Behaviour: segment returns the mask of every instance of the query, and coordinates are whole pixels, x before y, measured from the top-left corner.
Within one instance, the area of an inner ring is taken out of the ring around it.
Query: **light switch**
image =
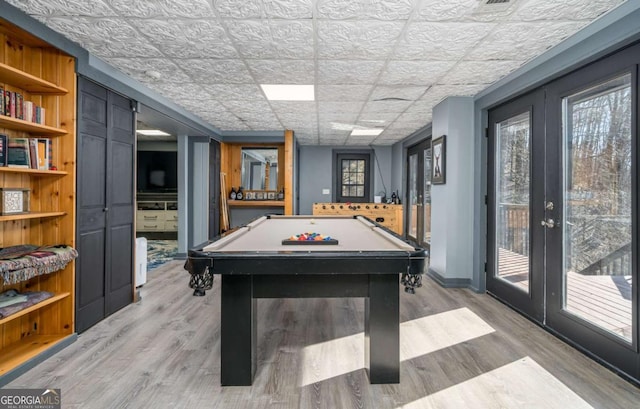
[[[330,193],[330,189],[322,189],[322,194],[325,195],[329,195]]]

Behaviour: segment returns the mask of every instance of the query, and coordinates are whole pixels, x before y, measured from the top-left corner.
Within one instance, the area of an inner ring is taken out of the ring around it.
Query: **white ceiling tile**
[[[258,112],[271,113],[271,108],[266,100],[263,101],[259,100],[246,101],[240,100],[224,100],[220,102],[228,109],[233,112]]]
[[[262,100],[267,101],[259,86],[255,84],[198,84],[214,97],[220,100]]]
[[[388,112],[362,112],[358,118],[357,124],[361,126],[367,127],[386,126],[396,120],[400,113]]]
[[[161,57],[162,55],[158,49],[141,38],[137,31],[126,22],[120,19],[112,18],[57,17],[53,17],[46,20],[48,26],[80,44],[95,55],[102,57]]]
[[[306,112],[316,112],[316,101],[270,101],[271,107],[277,112],[295,112],[299,113]]]
[[[389,62],[379,81],[382,84],[411,85],[422,85],[427,86],[434,83],[455,64],[451,61],[399,61],[395,60]]]
[[[207,84],[222,83],[228,84],[255,83],[250,75],[243,61],[238,59],[225,60],[209,59],[182,59],[175,61],[192,79],[195,82]]]
[[[213,17],[213,10],[208,0],[156,0],[152,1],[144,0],[103,0],[111,5],[113,9],[117,11],[119,15],[133,17],[185,17],[192,18]]]
[[[112,58],[104,60],[115,67],[120,67],[121,71],[143,83],[154,82],[171,83],[171,84],[188,82],[189,78],[179,67],[170,61],[156,58]],[[146,71],[155,71],[161,75],[160,79],[154,79],[145,74]]]
[[[526,61],[548,49],[584,26],[587,22],[540,22],[538,23],[508,23],[499,25],[472,50],[464,59],[470,60],[515,60]]]
[[[341,20],[344,19],[365,19],[392,20],[407,19],[411,14],[413,7],[413,0],[381,1],[365,1],[343,0],[317,0],[317,16],[321,18]]]
[[[419,19],[431,21],[441,21],[464,20],[466,16],[470,15],[474,8],[478,4],[478,0],[451,0],[447,1],[435,0],[422,0],[416,14],[416,19]]]
[[[228,38],[224,29],[212,20],[162,19],[129,19],[130,24],[142,33],[159,49],[168,57],[187,58],[197,58],[205,54],[210,58],[238,58],[238,53]]]
[[[318,21],[318,57],[324,59],[383,59],[389,56],[403,27],[403,22],[355,21]]]
[[[220,16],[224,18],[244,19],[255,18],[262,18],[266,17],[271,18],[294,19],[310,19],[312,16],[312,4],[311,0],[271,0],[266,2],[259,0],[213,0],[214,6]]]
[[[257,83],[262,84],[314,84],[315,78],[314,60],[247,60],[247,63]]]
[[[320,84],[316,86],[316,96],[318,101],[363,101],[367,100],[373,87],[370,85],[328,85]]]
[[[456,60],[461,58],[483,38],[488,34],[495,24],[491,23],[482,23],[466,22],[458,23],[446,22],[442,23],[436,22],[417,22],[409,24],[406,32],[394,53],[394,58],[401,60]]]
[[[348,130],[352,130],[355,126],[358,115],[358,112],[334,112],[322,113],[322,112],[318,114],[319,120],[319,125],[326,128]]]
[[[313,44],[313,27],[311,21],[277,21],[233,20],[227,22],[228,30],[235,44],[245,58],[262,58],[309,59],[314,57]]]
[[[416,100],[422,95],[423,95],[428,88],[427,86],[376,86],[374,89],[370,99],[372,101],[388,99],[406,99],[412,101]]]
[[[624,2],[624,0],[592,0],[588,1],[580,0],[564,0],[560,2],[556,0],[536,0],[524,2],[514,14],[516,18],[524,21],[545,20],[591,20],[610,10],[614,6],[616,6]]]
[[[336,113],[349,112],[356,113],[360,112],[362,108],[365,104],[365,101],[334,101],[326,102],[318,102],[318,110],[321,114],[324,113]]]
[[[5,0],[10,4],[32,14],[47,16],[113,16],[115,13],[104,1],[100,0],[89,1],[83,0]]]
[[[495,61],[461,61],[438,81],[442,84],[481,84],[492,83],[498,80],[517,68],[522,65],[523,61]]]
[[[376,113],[383,113],[387,112],[398,113],[402,112],[408,108],[412,103],[412,101],[386,100],[388,101],[370,101],[364,106],[363,110],[363,114]]]
[[[331,85],[344,84],[360,85],[361,84],[374,84],[377,79],[384,64],[384,61],[355,61],[343,60],[339,61],[329,60],[318,60],[318,83]]]
[[[183,82],[178,86],[168,86],[163,89],[162,94],[167,97],[171,99],[190,99],[199,100],[209,98],[213,96],[203,88],[200,84]]]

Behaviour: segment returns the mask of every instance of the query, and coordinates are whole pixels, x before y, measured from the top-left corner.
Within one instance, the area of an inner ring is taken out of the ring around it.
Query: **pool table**
[[[264,216],[215,240],[204,243],[189,251],[185,267],[192,275],[191,285],[195,290],[194,295],[203,295],[206,288],[210,288],[214,275],[221,274],[221,385],[251,385],[256,367],[256,298],[365,297],[365,355],[366,369],[371,383],[399,383],[399,286],[401,280],[409,293],[419,285],[425,262],[425,250],[414,246],[389,230],[366,218],[359,216]],[[327,243],[282,243],[308,231],[334,240]]]

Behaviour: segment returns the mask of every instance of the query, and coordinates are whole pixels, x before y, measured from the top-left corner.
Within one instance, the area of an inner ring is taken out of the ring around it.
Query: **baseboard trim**
[[[4,375],[0,377],[0,387],[3,387],[39,364],[65,348],[75,342],[78,337],[77,333],[73,333],[55,344],[51,347],[8,372]]]
[[[474,290],[472,284],[471,279],[463,278],[445,278],[435,271],[429,268],[426,274],[441,286],[445,288],[468,288]]]

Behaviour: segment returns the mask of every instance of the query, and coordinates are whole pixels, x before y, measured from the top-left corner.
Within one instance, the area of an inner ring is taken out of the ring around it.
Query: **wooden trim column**
[[[285,153],[284,170],[285,179],[284,183],[285,195],[284,200],[285,204],[284,211],[284,215],[293,215],[293,173],[294,169],[293,164],[294,142],[293,136],[294,134],[292,130],[285,130],[284,137],[284,149]]]

